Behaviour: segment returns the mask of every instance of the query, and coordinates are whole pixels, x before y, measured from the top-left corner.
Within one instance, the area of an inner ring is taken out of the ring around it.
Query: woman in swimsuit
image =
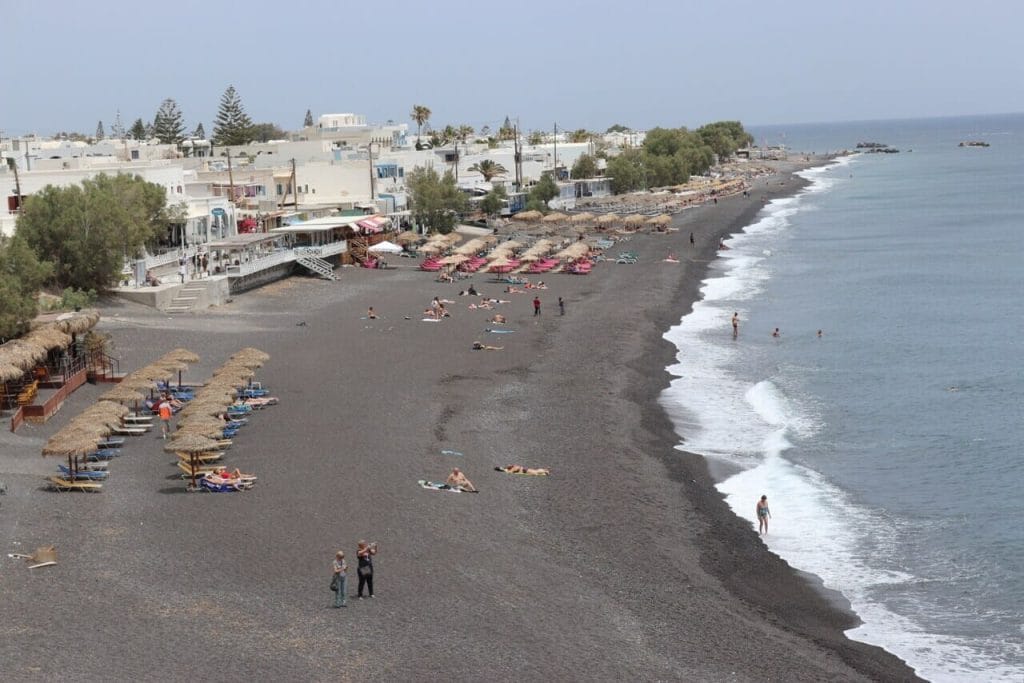
[[[546,476],[550,474],[550,471],[546,468],[531,468],[518,465],[510,465],[503,467],[495,467],[495,470],[513,474],[522,474],[538,476]]]
[[[768,521],[771,516],[770,510],[768,506],[766,495],[762,495],[756,506],[756,513],[759,523],[759,534],[768,534]]]

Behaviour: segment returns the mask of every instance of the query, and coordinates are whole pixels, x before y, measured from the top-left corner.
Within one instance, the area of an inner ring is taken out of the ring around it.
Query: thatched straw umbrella
[[[395,241],[400,244],[408,244],[416,242],[423,238],[422,236],[414,231],[405,231],[400,233],[395,237]]]
[[[453,254],[453,255],[445,257],[439,262],[444,265],[454,265],[456,266],[470,259],[470,257],[464,254]]]
[[[634,214],[626,216],[622,219],[623,225],[630,225],[637,226],[642,225],[646,222],[647,218],[646,216],[639,214]]]
[[[594,214],[587,212],[582,212],[584,213],[575,214],[570,217],[570,223],[577,224],[589,222],[593,222],[595,218]]]
[[[196,435],[212,439],[218,439],[222,437],[224,426],[224,422],[213,418],[214,422],[219,422],[219,424],[204,421],[200,422],[194,422],[190,421],[186,424],[180,424],[177,430],[170,435],[172,441],[179,441],[191,435]]]
[[[517,249],[523,247],[522,243],[515,240],[506,240],[499,245],[500,248],[511,249]]]
[[[146,397],[133,387],[122,384],[117,385],[100,396],[101,400],[122,403],[127,403],[138,402]]]
[[[194,363],[199,362],[200,358],[197,354],[187,349],[181,348],[177,348],[166,353],[161,357],[161,361],[166,360],[187,363]]]
[[[518,221],[536,221],[541,220],[544,216],[540,211],[532,210],[519,212],[512,217]]]
[[[0,361],[0,381],[5,382],[15,380],[21,378],[26,372],[19,367],[18,367],[8,362]]]
[[[85,332],[94,327],[100,319],[99,311],[92,309],[66,314],[54,324],[64,332],[70,334],[77,334]]]
[[[647,224],[651,225],[660,226],[669,225],[672,221],[672,217],[667,214],[661,214],[652,217],[647,220]]]
[[[163,447],[165,451],[188,455],[191,474],[191,484],[194,489],[196,483],[196,476],[199,465],[198,454],[215,451],[219,445],[216,441],[208,437],[197,434],[186,434],[185,436],[175,439]]]
[[[564,221],[568,218],[565,214],[557,212],[553,212],[540,219],[545,223],[555,223]]]
[[[42,456],[69,456],[74,457],[87,455],[96,451],[99,438],[95,436],[90,436],[80,433],[71,432],[64,434],[59,432],[47,441],[42,450]]]
[[[267,353],[253,347],[246,347],[231,355],[231,360],[258,360],[263,363],[264,363],[270,360],[270,355]]]
[[[620,217],[614,213],[608,213],[610,214],[605,214],[597,218],[597,223],[603,226],[607,226],[620,221]]]
[[[24,340],[42,347],[48,351],[52,349],[61,348],[67,348],[72,342],[71,336],[61,330],[54,325],[48,325],[31,330],[23,338]]]

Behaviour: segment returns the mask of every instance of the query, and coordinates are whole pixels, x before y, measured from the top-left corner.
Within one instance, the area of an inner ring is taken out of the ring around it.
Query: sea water
[[[703,300],[664,336],[678,347],[673,380],[661,399],[684,439],[679,448],[705,455],[725,478],[718,485],[733,510],[756,526],[754,507],[765,494],[773,516],[764,543],[796,567],[814,573],[848,598],[863,624],[848,632],[849,637],[885,647],[934,681],[1024,681],[1024,317],[1024,115],[1004,116],[781,127],[754,131],[759,141],[819,152],[853,147],[857,141],[878,141],[901,149],[900,154],[860,154],[802,174],[811,184],[797,196],[771,202],[745,231],[730,239],[703,286]],[[989,148],[958,147],[960,140],[989,141]],[[734,340],[730,320],[735,311],[740,317],[739,335]]]

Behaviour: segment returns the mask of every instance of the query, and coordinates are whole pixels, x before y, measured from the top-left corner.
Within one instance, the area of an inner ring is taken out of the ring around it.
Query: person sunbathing
[[[212,473],[224,479],[233,480],[239,480],[244,479],[252,481],[256,479],[256,475],[242,473],[237,467],[233,471],[229,471],[224,466],[220,467]]]
[[[496,314],[491,318],[490,322],[496,324],[506,324],[506,317],[500,314]]]
[[[377,315],[375,312],[374,308],[372,306],[368,308],[367,317],[369,319],[377,319]]]
[[[470,480],[456,467],[452,471],[447,478],[445,483],[450,487],[459,489],[470,492],[477,492],[477,490]]]
[[[475,341],[472,346],[472,350],[502,350],[503,347],[487,345],[483,344],[479,341]]]
[[[507,465],[503,467],[495,467],[495,471],[500,471],[512,474],[521,474],[539,476],[548,476],[551,471],[547,468],[533,468],[516,465]]]
[[[518,288],[514,286],[508,286],[505,290],[506,293],[524,293],[524,290]],[[527,287],[529,286],[528,284]]]

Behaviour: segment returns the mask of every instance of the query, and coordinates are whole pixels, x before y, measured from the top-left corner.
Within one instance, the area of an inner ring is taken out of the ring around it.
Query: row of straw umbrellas
[[[98,322],[100,315],[96,310],[88,310],[66,315],[56,321],[37,326],[21,337],[0,345],[0,383],[19,379],[46,359],[50,350],[58,348],[66,348],[72,344],[72,335],[88,331]]]
[[[171,442],[165,446],[164,450],[187,456],[191,474],[191,487],[195,489],[198,470],[197,454],[219,450],[225,423],[221,417],[234,402],[238,395],[239,388],[251,382],[257,368],[261,367],[270,358],[269,354],[251,346],[234,353],[228,360],[213,372],[212,378],[196,392],[195,396],[178,414],[177,428],[171,435]]]
[[[130,412],[127,404],[134,403],[137,409],[138,402],[147,398],[143,391],[154,392],[158,382],[169,380],[174,374],[184,371],[188,365],[199,361],[199,356],[187,349],[179,348],[168,352],[155,361],[125,376],[118,385],[101,395],[100,400],[77,416],[48,440],[41,451],[44,456],[83,456],[95,451],[99,442],[112,433],[111,425],[120,424],[123,417]]]
[[[538,222],[546,224],[566,224],[574,226],[596,225],[603,226],[622,225],[627,227],[664,226],[671,224],[673,218],[668,214],[660,214],[652,216],[640,214],[634,214],[623,216],[613,213],[597,215],[587,212],[578,213],[569,215],[557,212],[549,213],[545,215],[538,211],[525,211],[516,214],[513,219],[525,222]]]

